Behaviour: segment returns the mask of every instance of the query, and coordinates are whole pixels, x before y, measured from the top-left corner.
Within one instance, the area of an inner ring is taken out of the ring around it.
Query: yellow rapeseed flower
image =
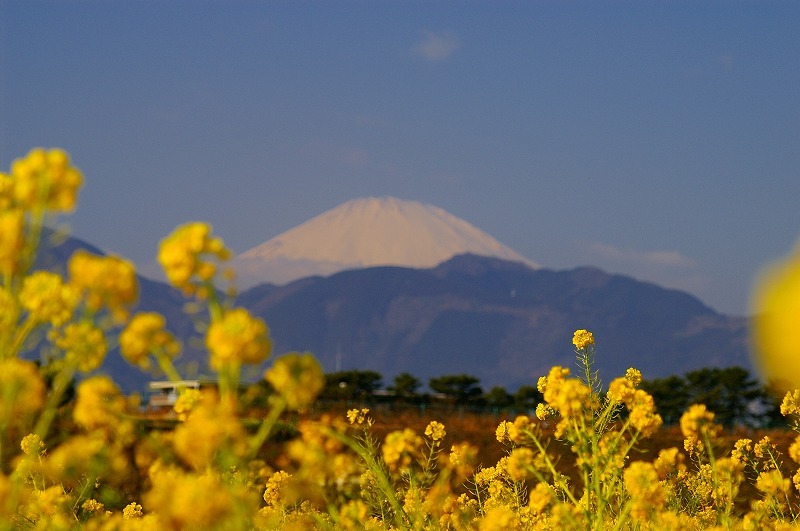
[[[195,405],[185,421],[175,429],[173,440],[176,454],[185,462],[197,470],[203,470],[214,464],[219,457],[224,457],[226,453],[235,456],[242,455],[246,450],[245,433],[244,428],[237,415],[234,404],[228,400],[217,400],[214,395],[205,394],[199,403]]]
[[[421,458],[420,450],[424,442],[412,429],[406,428],[403,430],[399,430],[391,432],[387,435],[381,449],[384,461],[390,471],[401,471],[408,468],[413,462]]]
[[[651,463],[637,461],[632,463],[623,473],[624,483],[627,490],[631,497],[631,515],[637,520],[646,521],[653,510],[660,510],[666,502],[665,493],[660,483],[657,471]]]
[[[301,354],[293,352],[277,358],[272,367],[265,372],[264,377],[283,398],[288,408],[294,410],[304,409],[312,404],[325,385],[325,378],[321,367],[315,357],[308,352]]]
[[[38,369],[33,363],[15,358],[0,360],[0,420],[18,419],[40,410],[44,403],[45,385]]]
[[[101,429],[113,431],[119,426],[120,420],[126,411],[127,403],[116,384],[109,378],[105,376],[95,376],[82,381],[77,387],[77,398],[73,412],[73,418],[78,425],[89,431]]]
[[[52,211],[68,212],[74,209],[77,199],[77,194],[84,181],[81,172],[70,163],[69,155],[64,151],[58,148],[47,150],[40,148],[34,148],[25,157],[14,160],[11,166],[11,174],[14,182],[13,189],[13,202],[21,208],[28,210],[33,210],[40,206]]]
[[[21,440],[20,447],[24,454],[31,457],[35,457],[41,455],[45,450],[45,445],[40,436],[36,434],[28,434]]]
[[[161,241],[159,247],[158,260],[171,284],[189,295],[198,293],[199,285],[210,281],[216,273],[216,266],[213,260],[228,260],[231,253],[224,245],[222,239],[211,235],[211,226],[205,223],[191,222],[178,227],[168,236]]]
[[[752,315],[751,328],[754,350],[754,362],[764,378],[780,392],[786,392],[800,387],[800,342],[797,337],[800,326],[800,244],[785,260],[766,269],[756,283],[752,299],[751,308]]]
[[[107,343],[103,331],[89,322],[82,321],[77,323],[71,323],[62,329],[53,329],[49,335],[51,342],[65,353],[65,359],[83,372],[89,372],[99,367],[104,360],[107,350]]]
[[[210,364],[213,369],[219,370],[225,365],[231,363],[259,364],[269,356],[272,344],[268,334],[268,327],[261,319],[253,317],[245,308],[235,308],[225,312],[222,318],[211,323],[206,334],[206,345],[210,352]]]
[[[135,303],[138,297],[138,283],[133,264],[126,260],[113,256],[97,256],[83,250],[78,250],[70,258],[68,264],[70,283],[84,298],[88,309],[94,312],[104,309],[108,310],[117,321],[122,322],[128,317],[128,307]]]
[[[705,404],[693,404],[682,415],[680,421],[681,430],[685,438],[684,445],[685,449],[691,453],[699,451],[703,448],[703,443],[706,438],[710,439],[716,436],[719,432],[720,427],[714,424],[715,413],[707,410]]]
[[[34,321],[39,322],[49,322],[55,326],[60,326],[71,318],[78,301],[78,295],[72,287],[63,283],[62,278],[57,274],[45,271],[37,271],[24,278],[19,297],[20,303]]]
[[[202,394],[199,389],[187,388],[180,391],[179,395],[176,400],[173,409],[179,420],[184,421],[188,418],[189,415],[202,398]]]
[[[445,437],[446,433],[445,427],[442,423],[435,421],[431,421],[427,426],[424,433],[428,437],[435,441],[440,441]]]
[[[171,358],[176,357],[180,351],[180,345],[171,333],[165,329],[166,322],[163,316],[154,312],[142,312],[134,316],[119,336],[121,354],[132,364],[147,369],[150,365],[148,354],[153,353]]]
[[[595,342],[594,338],[592,333],[587,330],[583,329],[575,330],[572,341],[575,347],[580,350],[594,344]]]

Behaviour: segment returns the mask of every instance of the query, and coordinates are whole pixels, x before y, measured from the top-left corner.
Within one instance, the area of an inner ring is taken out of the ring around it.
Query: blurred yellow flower
[[[69,323],[64,329],[52,329],[49,335],[51,342],[65,353],[65,359],[83,372],[89,372],[99,367],[104,360],[107,350],[107,344],[103,331],[89,322]]]
[[[138,283],[133,264],[126,260],[112,256],[97,256],[83,250],[78,250],[70,258],[68,264],[70,283],[84,298],[88,309],[93,312],[106,308],[118,322],[123,322],[128,316],[128,307],[135,303],[138,297]]]
[[[213,465],[217,459],[232,455],[243,455],[246,449],[245,432],[232,401],[226,400],[218,400],[215,395],[208,393],[194,406],[185,421],[174,430],[174,446],[176,454],[185,462],[198,471]]]
[[[22,288],[19,295],[20,303],[34,321],[39,322],[49,322],[55,326],[61,325],[70,319],[78,301],[78,295],[75,290],[68,285],[64,284],[61,277],[54,273],[43,271],[37,271],[26,277],[23,281]]]
[[[770,385],[774,386],[780,394],[800,387],[800,342],[797,337],[800,326],[800,244],[794,252],[782,262],[765,269],[756,283],[751,302],[751,332],[755,365]]]
[[[381,448],[384,461],[390,471],[401,471],[408,468],[412,463],[421,458],[420,450],[424,442],[412,429],[406,428],[403,430],[398,430],[388,433]]]
[[[76,203],[78,190],[84,182],[81,172],[75,167],[71,165],[69,155],[64,151],[57,148],[46,151],[42,148],[34,148],[25,157],[14,160],[11,166],[11,174],[14,182],[13,191],[13,199],[16,205],[27,210],[35,210],[39,204],[48,210],[68,212],[74,209]]]
[[[594,338],[592,333],[584,329],[575,330],[572,341],[575,347],[580,350],[594,344],[595,342]]]
[[[2,209],[0,212],[0,275],[7,276],[12,276],[19,272],[20,268],[20,260],[25,242],[25,235],[24,212],[20,209]]]
[[[325,385],[325,378],[321,367],[315,357],[309,352],[301,354],[293,352],[276,359],[272,367],[266,371],[264,377],[285,400],[288,408],[294,410],[303,409],[311,405]]]
[[[202,392],[198,389],[186,388],[181,390],[179,395],[175,402],[173,409],[179,420],[184,421],[186,420],[193,409],[200,401],[202,397]]]
[[[41,409],[44,403],[45,385],[37,367],[32,362],[12,358],[10,359],[0,360],[0,420],[7,420],[26,416]]]
[[[73,412],[73,418],[78,425],[89,431],[98,429],[109,430],[114,430],[118,427],[121,417],[125,414],[127,403],[116,384],[109,378],[105,376],[95,376],[85,380],[78,385],[77,392],[77,398]]]
[[[225,312],[222,318],[211,323],[206,334],[206,345],[210,352],[210,364],[213,369],[220,370],[226,363],[238,363],[259,364],[270,355],[272,343],[268,335],[268,328],[262,320],[254,317],[245,308],[235,308]]]
[[[142,312],[134,316],[119,336],[121,354],[131,363],[145,369],[149,368],[150,364],[148,356],[152,353],[170,358],[176,357],[180,351],[180,344],[169,331],[165,329],[165,320],[163,316],[154,312]]]
[[[211,260],[215,259],[224,261],[230,258],[230,251],[225,247],[221,238],[211,236],[211,226],[205,223],[197,222],[191,222],[178,227],[168,236],[161,241],[159,247],[158,260],[171,284],[189,295],[198,293],[198,286],[193,280],[203,283],[210,281],[216,273],[216,264]]]

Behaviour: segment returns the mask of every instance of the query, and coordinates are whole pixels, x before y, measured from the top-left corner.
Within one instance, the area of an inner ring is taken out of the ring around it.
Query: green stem
[[[56,375],[53,381],[53,386],[49,395],[45,408],[36,425],[34,431],[43,441],[45,440],[58,408],[58,405],[61,400],[66,389],[75,374],[76,367],[73,363],[66,363]]]
[[[29,314],[22,326],[17,330],[12,343],[10,349],[2,354],[2,357],[8,359],[18,356],[20,350],[25,340],[36,327],[39,323]]]
[[[183,380],[183,379],[174,366],[171,359],[167,356],[159,349],[153,353],[160,368],[172,382],[178,382]]]
[[[252,460],[268,438],[277,420],[286,407],[286,402],[283,398],[278,396],[275,401],[266,419],[260,425],[258,430],[250,441],[250,446],[247,459]]]
[[[394,511],[394,516],[395,524],[401,529],[407,527],[406,520],[407,516],[401,505],[397,499],[393,488],[383,469],[376,460],[375,457],[362,447],[354,442],[350,437],[331,429],[326,429],[326,433],[333,438],[341,442],[350,448],[364,460],[370,470],[375,474],[379,487],[386,497]]]

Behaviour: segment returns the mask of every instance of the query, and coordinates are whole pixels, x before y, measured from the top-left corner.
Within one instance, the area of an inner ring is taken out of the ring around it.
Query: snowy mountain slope
[[[240,287],[245,288],[262,282],[283,283],[313,275],[329,275],[342,270],[387,265],[421,268],[432,267],[456,255],[467,253],[500,258],[523,263],[535,269],[539,266],[470,224],[438,207],[414,201],[385,197],[355,199],[338,206],[239,255],[234,262]]]

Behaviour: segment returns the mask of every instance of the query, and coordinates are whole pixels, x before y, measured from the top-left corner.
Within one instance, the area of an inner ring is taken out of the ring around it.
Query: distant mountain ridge
[[[561,271],[533,269],[521,263],[466,253],[427,269],[387,266],[348,270],[325,277],[311,276],[280,286],[264,284],[242,292],[234,302],[263,318],[270,328],[276,355],[292,350],[313,352],[327,372],[340,369],[377,370],[388,385],[399,372],[408,372],[423,380],[440,375],[466,373],[478,377],[485,388],[500,385],[512,390],[523,383],[532,385],[554,365],[575,368],[571,337],[575,328],[588,328],[598,340],[597,368],[606,383],[632,366],[640,369],[646,378],[662,377],[704,367],[742,366],[750,369],[745,319],[719,314],[691,295],[590,267]],[[177,361],[184,375],[209,374],[202,338],[195,321],[206,319],[205,315],[189,316],[182,312],[187,299],[168,285],[140,277],[140,300],[136,311],[157,311],[165,315],[169,328],[184,342],[184,353]],[[143,390],[147,381],[155,377],[132,367],[112,350],[103,367],[126,391]],[[98,249],[70,237],[60,248],[49,251],[43,261],[51,268],[63,271],[63,262],[76,248]],[[263,367],[245,371],[252,379],[260,377]]]
[[[567,271],[533,270],[517,263],[472,255],[460,255],[432,269],[377,267],[300,280],[283,287],[265,285],[246,291],[238,300],[270,325],[277,350],[310,350],[329,372],[336,368],[377,370],[388,378],[405,371],[424,379],[444,374],[465,373],[479,377],[484,385],[516,386],[534,383],[554,365],[575,367],[571,338],[576,327],[594,331],[598,341],[597,367],[606,382],[634,365],[648,378],[679,374],[699,367],[740,365],[749,368],[745,319],[720,315],[691,295],[587,267]]]
[[[265,282],[284,283],[307,276],[332,274],[343,270],[388,265],[418,268],[432,267],[458,254],[470,253],[521,262],[535,269],[539,266],[472,225],[438,207],[418,202],[389,197],[377,198],[372,197],[351,200],[321,214],[239,255],[234,262],[242,288]]]

